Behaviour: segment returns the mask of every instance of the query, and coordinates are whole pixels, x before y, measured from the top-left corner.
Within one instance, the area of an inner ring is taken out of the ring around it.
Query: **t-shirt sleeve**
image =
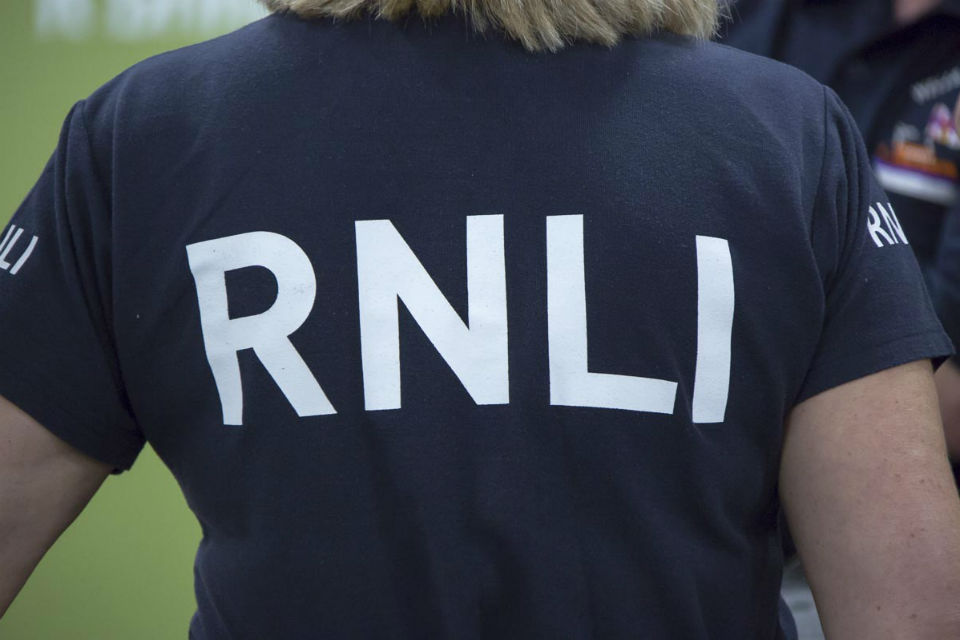
[[[82,102],[75,106],[65,122],[56,151],[37,183],[0,237],[0,393],[60,438],[93,458],[123,470],[130,467],[145,443],[125,395],[112,329],[111,217],[108,198],[92,153]]]
[[[820,179],[812,220],[811,238],[821,276],[825,297],[824,318],[819,342],[798,398],[798,402],[830,388],[882,370],[916,360],[949,356],[953,351],[952,344],[940,325],[909,242],[890,203],[874,177],[865,148],[851,115],[833,92],[825,88],[825,124],[824,149]]]

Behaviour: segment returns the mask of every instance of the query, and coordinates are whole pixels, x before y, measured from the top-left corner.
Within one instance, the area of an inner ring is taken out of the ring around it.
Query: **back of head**
[[[717,27],[718,3],[713,0],[355,0],[261,0],[271,11],[290,11],[304,18],[351,18],[368,15],[394,20],[416,13],[425,18],[452,13],[466,14],[478,31],[498,30],[519,41],[530,51],[557,50],[572,42],[583,41],[613,46],[625,35],[645,35],[658,31],[664,31],[703,38],[711,36]]]

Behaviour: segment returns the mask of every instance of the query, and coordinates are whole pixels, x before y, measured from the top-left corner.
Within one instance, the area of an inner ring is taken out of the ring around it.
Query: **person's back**
[[[17,265],[0,284],[7,305],[29,305],[40,289],[49,297],[43,317],[2,314],[2,354],[17,367],[0,369],[0,392],[81,452],[121,469],[130,466],[146,438],[170,467],[204,528],[196,563],[198,610],[190,634],[198,639],[286,637],[513,637],[778,638],[778,482],[785,417],[797,403],[852,379],[948,351],[895,216],[869,177],[861,144],[836,97],[799,72],[730,49],[675,35],[626,40],[613,49],[585,45],[537,56],[496,35],[477,36],[462,19],[332,22],[278,14],[228,37],[146,61],[75,108],[48,174],[12,222],[5,259]],[[53,403],[29,386],[49,374],[49,359],[23,355],[42,341],[42,352],[75,354],[56,374],[62,391]],[[920,308],[921,323],[896,311]]]

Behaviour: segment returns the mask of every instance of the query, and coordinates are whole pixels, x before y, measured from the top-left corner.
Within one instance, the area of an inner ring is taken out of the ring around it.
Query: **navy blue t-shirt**
[[[74,108],[49,166],[8,227],[0,257],[0,392],[77,449],[125,470],[148,440],[172,471],[202,526],[191,638],[526,638],[777,639],[780,573],[777,484],[784,418],[795,404],[826,389],[895,365],[950,352],[900,225],[875,182],[854,124],[834,94],[798,71],[724,47],[673,36],[628,40],[613,49],[578,45],[553,55],[533,55],[498,37],[473,35],[462,20],[326,23],[275,15],[225,38],[145,61]]]

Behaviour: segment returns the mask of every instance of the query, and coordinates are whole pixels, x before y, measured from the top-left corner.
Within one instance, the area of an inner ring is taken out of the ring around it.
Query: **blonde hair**
[[[519,41],[530,51],[555,51],[574,41],[584,41],[613,46],[625,35],[643,35],[664,31],[701,38],[709,38],[715,33],[719,11],[717,0],[259,0],[269,9],[276,12],[289,11],[305,19],[322,18],[347,19],[367,15],[393,21],[414,12],[427,19],[450,13],[466,14],[478,31],[496,29]]]

